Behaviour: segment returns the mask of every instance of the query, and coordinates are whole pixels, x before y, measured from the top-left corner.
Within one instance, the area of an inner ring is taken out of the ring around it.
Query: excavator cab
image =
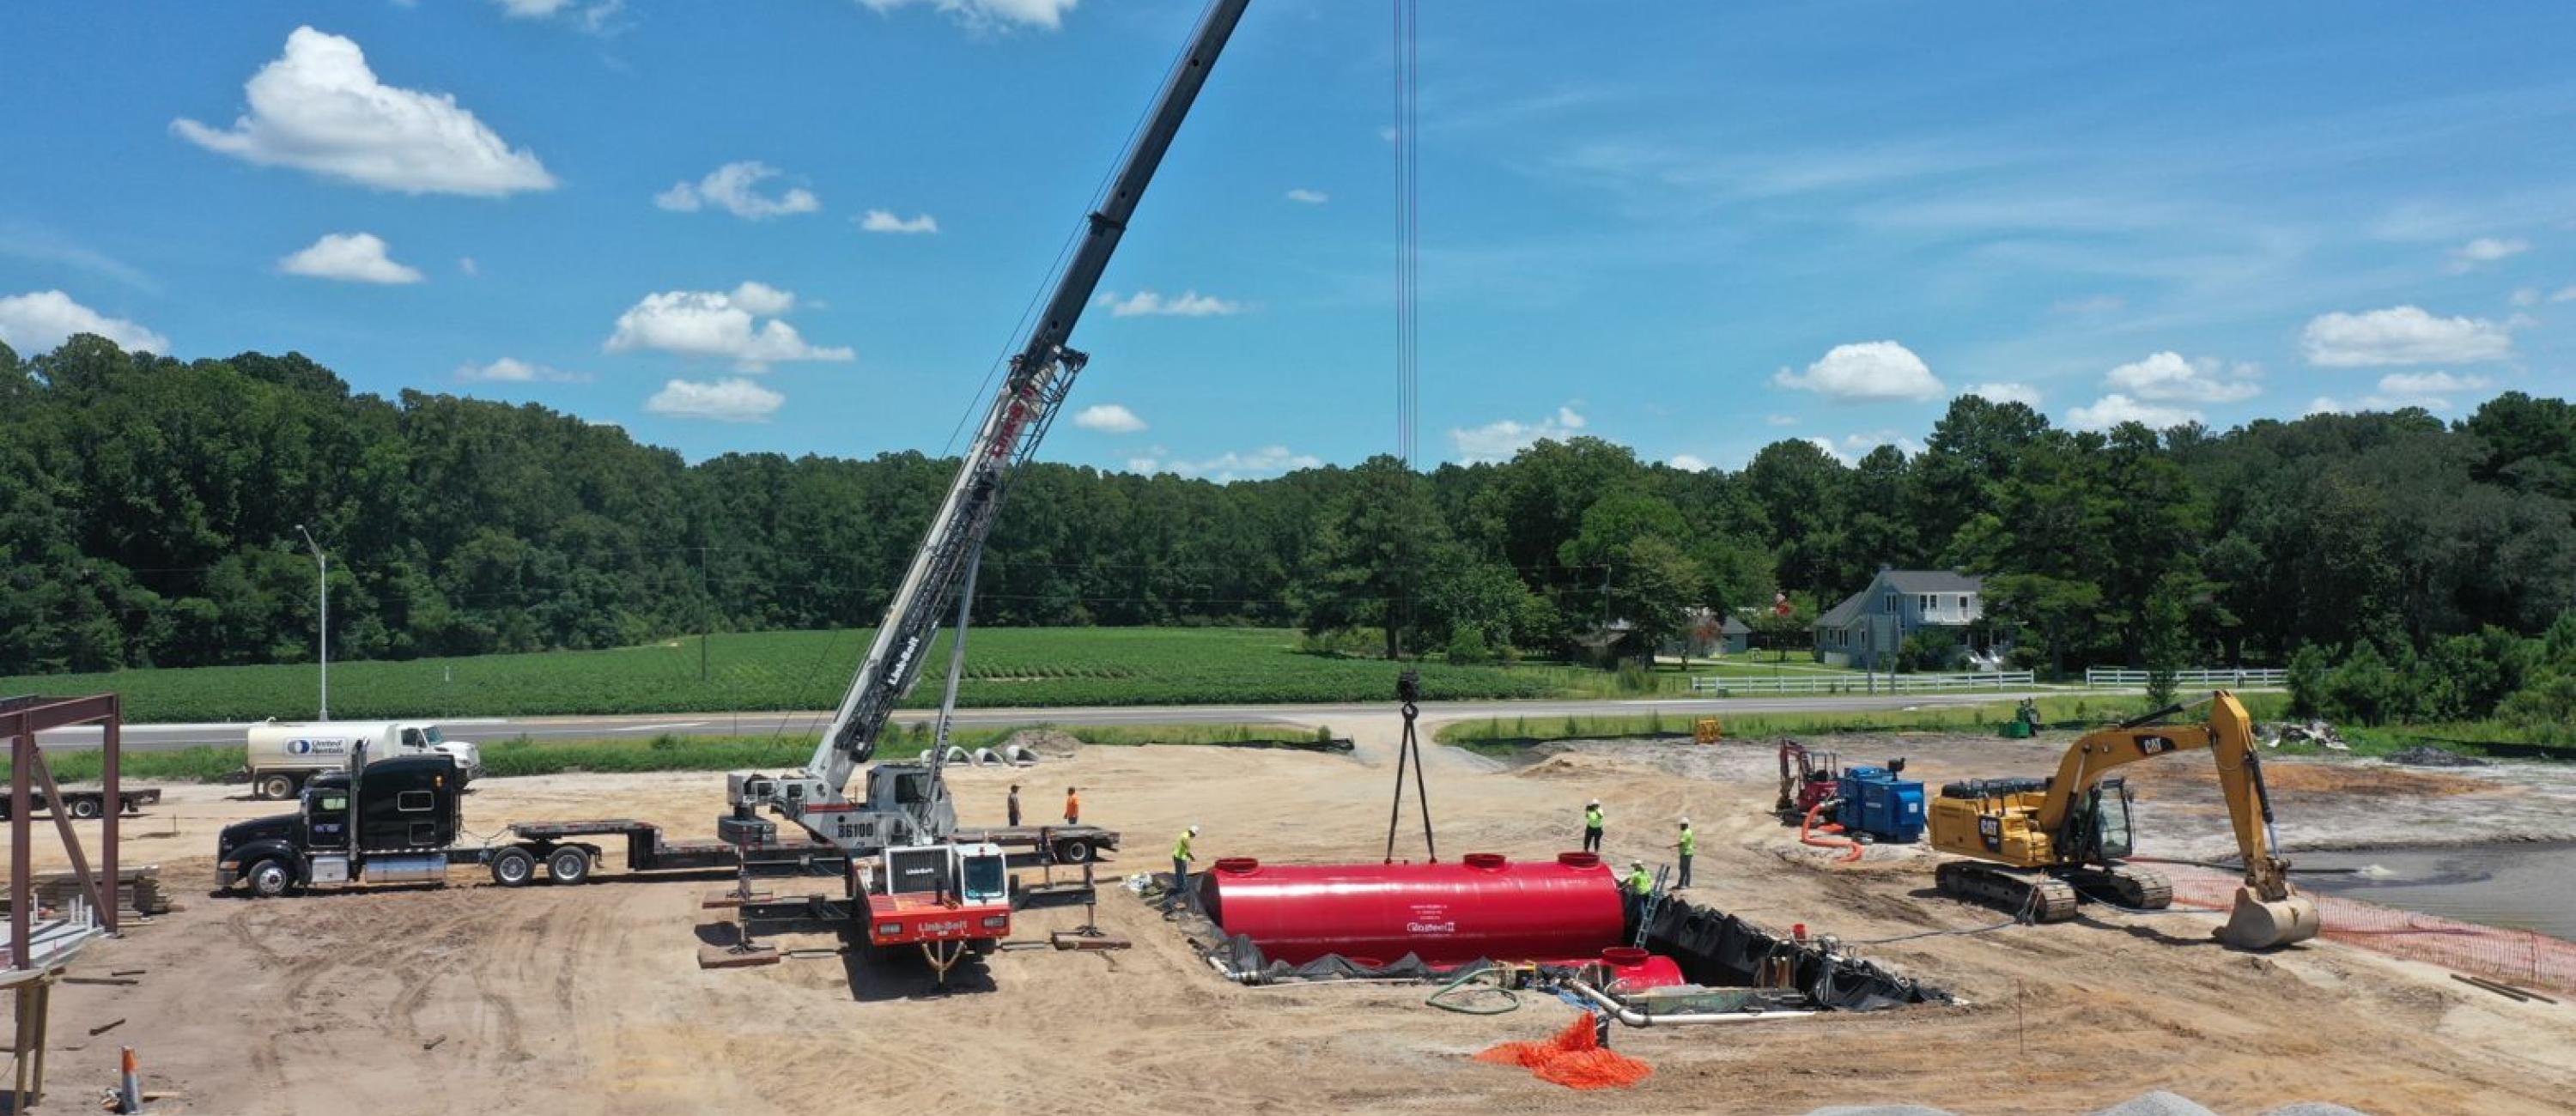
[[[2132,820],[2133,793],[2122,778],[2106,778],[2095,785],[2069,816],[2070,835],[2063,846],[2074,860],[2099,864],[2113,863],[2130,855],[2135,847]]]

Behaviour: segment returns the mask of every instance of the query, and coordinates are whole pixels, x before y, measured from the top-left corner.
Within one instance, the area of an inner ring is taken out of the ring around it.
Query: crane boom
[[[850,810],[842,794],[855,768],[870,761],[889,716],[918,680],[931,642],[959,583],[991,531],[1012,474],[1035,452],[1088,358],[1067,345],[1153,176],[1250,0],[1212,0],[1096,210],[1023,344],[1008,360],[1006,376],[967,446],[956,473],[874,635],[866,655],[803,772],[780,779],[735,777],[734,805],[763,802],[829,840],[850,844],[857,829],[845,822],[819,826],[808,814],[840,814]],[[939,827],[916,824],[912,832]]]

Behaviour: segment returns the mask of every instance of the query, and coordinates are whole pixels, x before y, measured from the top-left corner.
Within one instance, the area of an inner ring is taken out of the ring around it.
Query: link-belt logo
[[[964,932],[968,924],[962,920],[957,921],[929,922],[917,924],[916,928],[919,933],[938,935]]]

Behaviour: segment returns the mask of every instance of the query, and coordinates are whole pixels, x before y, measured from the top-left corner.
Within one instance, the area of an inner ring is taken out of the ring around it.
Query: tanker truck
[[[436,722],[402,721],[285,723],[272,720],[252,726],[247,735],[245,771],[257,799],[294,799],[308,779],[323,772],[348,770],[352,757],[362,751],[376,761],[405,756],[444,755],[451,761],[459,788],[484,772],[478,746],[470,742],[447,739]]]

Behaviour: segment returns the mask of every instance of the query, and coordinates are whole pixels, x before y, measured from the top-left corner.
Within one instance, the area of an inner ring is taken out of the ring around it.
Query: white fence
[[[2279,668],[2205,668],[2176,671],[2175,679],[2177,687],[2194,688],[2214,686],[2242,687],[2247,686],[2286,686],[2287,671]],[[2149,672],[2141,669],[2109,668],[2087,668],[2085,682],[2087,687],[2136,687],[2148,685]]]
[[[1712,676],[1691,678],[1692,693],[1718,695],[1856,694],[1992,690],[2029,687],[2036,683],[2032,671],[1941,674],[1858,675],[1849,674],[1749,677]]]

